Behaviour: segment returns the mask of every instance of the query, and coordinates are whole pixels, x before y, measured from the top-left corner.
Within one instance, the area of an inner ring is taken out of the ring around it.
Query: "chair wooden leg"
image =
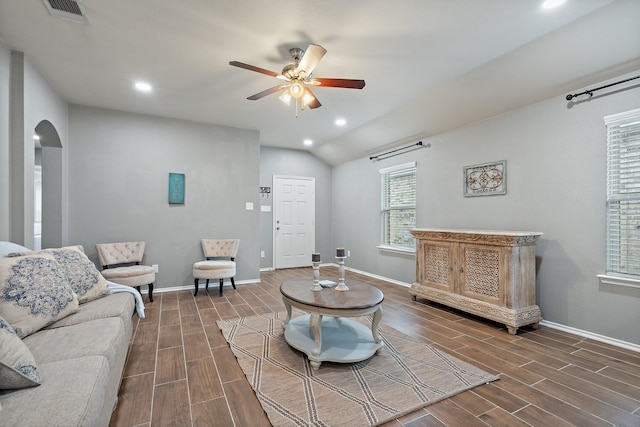
[[[199,282],[198,278],[195,278],[194,281],[194,296],[197,296],[198,292],[199,285],[198,281]]]
[[[141,295],[141,287],[140,286],[136,286],[136,288],[140,295]]]
[[[149,298],[150,302],[153,302],[153,287],[154,289],[153,283],[152,283],[148,285],[149,291]]]
[[[205,289],[208,294],[209,280],[209,279],[206,279],[206,287]]]
[[[219,289],[219,295],[222,296],[223,296],[223,280],[225,280],[221,278],[219,282],[220,282]]]
[[[233,289],[237,289],[236,288],[234,280],[234,277],[232,277],[230,278]]]

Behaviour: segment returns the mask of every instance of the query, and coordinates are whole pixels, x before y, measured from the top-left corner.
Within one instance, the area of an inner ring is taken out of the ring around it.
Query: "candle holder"
[[[337,261],[338,259],[339,269],[339,275],[338,284],[335,289],[337,291],[347,291],[350,289],[346,286],[345,281],[345,273],[344,262],[345,256],[336,256]]]
[[[319,283],[319,269],[320,261],[312,261],[313,273],[313,284],[311,288],[311,291],[322,291],[322,287]]]

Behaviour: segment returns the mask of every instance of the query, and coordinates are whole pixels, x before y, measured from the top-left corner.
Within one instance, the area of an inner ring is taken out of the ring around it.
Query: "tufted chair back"
[[[146,244],[146,242],[121,242],[117,243],[106,243],[96,244],[96,248],[100,264],[103,266],[108,266],[117,264],[138,263],[142,261]]]
[[[201,242],[203,252],[206,258],[223,257],[228,257],[233,260],[237,255],[240,241],[239,239],[202,239]]]
[[[149,302],[153,302],[153,282],[155,282],[155,270],[152,266],[140,265],[143,260],[146,242],[119,242],[117,243],[100,243],[95,245],[99,261],[103,268],[101,273],[105,279],[123,285],[134,287],[140,292],[141,285],[148,285]]]

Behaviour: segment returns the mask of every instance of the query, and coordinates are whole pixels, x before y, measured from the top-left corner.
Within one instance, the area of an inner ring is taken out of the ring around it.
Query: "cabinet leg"
[[[417,301],[417,296],[416,295],[412,295],[412,299],[413,301]]]
[[[518,328],[516,327],[506,325],[508,330],[509,334],[514,335],[516,335]]]

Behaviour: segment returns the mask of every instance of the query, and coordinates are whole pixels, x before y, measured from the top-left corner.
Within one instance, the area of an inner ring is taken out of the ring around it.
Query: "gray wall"
[[[9,133],[10,83],[11,55],[10,50],[0,43],[0,240],[10,240],[10,206],[9,202],[10,190],[10,157],[9,146],[10,142]]]
[[[292,150],[269,147],[260,147],[260,186],[272,188],[273,182],[273,175],[315,177],[316,209],[316,250],[323,254],[323,260],[329,260],[328,255],[332,252],[331,229],[332,225],[331,216],[332,196],[331,192],[332,170],[331,166],[325,163],[308,152],[300,150]],[[263,197],[259,200],[261,205],[271,206],[272,212],[260,212],[260,250],[265,252],[265,257],[261,259],[260,268],[273,268],[273,193],[267,197]]]
[[[640,107],[637,88],[594,97],[588,101],[570,105],[560,96],[512,112],[483,122],[423,140],[432,146],[377,163],[361,159],[335,167],[333,179],[333,209],[334,243],[352,250],[347,266],[410,283],[415,280],[415,257],[378,252],[380,195],[378,168],[417,160],[418,227],[541,231],[545,234],[537,246],[537,299],[545,320],[638,344],[640,340],[640,289],[601,285],[596,275],[605,271],[605,200],[606,138],[603,116]],[[507,195],[469,198],[462,196],[462,166],[507,159]]]
[[[188,285],[193,283],[192,264],[203,257],[200,244],[200,238],[237,238],[241,240],[238,256],[237,280],[259,280],[259,209],[245,210],[246,201],[258,206],[259,156],[258,132],[254,131],[71,105],[70,110],[69,177],[69,241],[75,244],[82,244],[90,257],[95,260],[95,244],[100,242],[147,241],[145,263],[159,265],[156,288]],[[181,206],[168,205],[168,176],[170,172],[186,174],[185,204]]]
[[[32,248],[33,242],[34,197],[34,139],[35,127],[43,120],[49,120],[56,129],[62,142],[66,143],[68,126],[67,103],[54,92],[21,52],[10,51],[0,44],[0,146],[0,186],[2,205],[0,209],[0,237]],[[49,155],[43,162],[43,172],[45,179],[49,177],[43,200],[43,230],[50,244],[58,246],[64,242],[66,237],[66,191],[63,153],[60,149],[56,155]],[[56,222],[51,226],[53,218]]]

